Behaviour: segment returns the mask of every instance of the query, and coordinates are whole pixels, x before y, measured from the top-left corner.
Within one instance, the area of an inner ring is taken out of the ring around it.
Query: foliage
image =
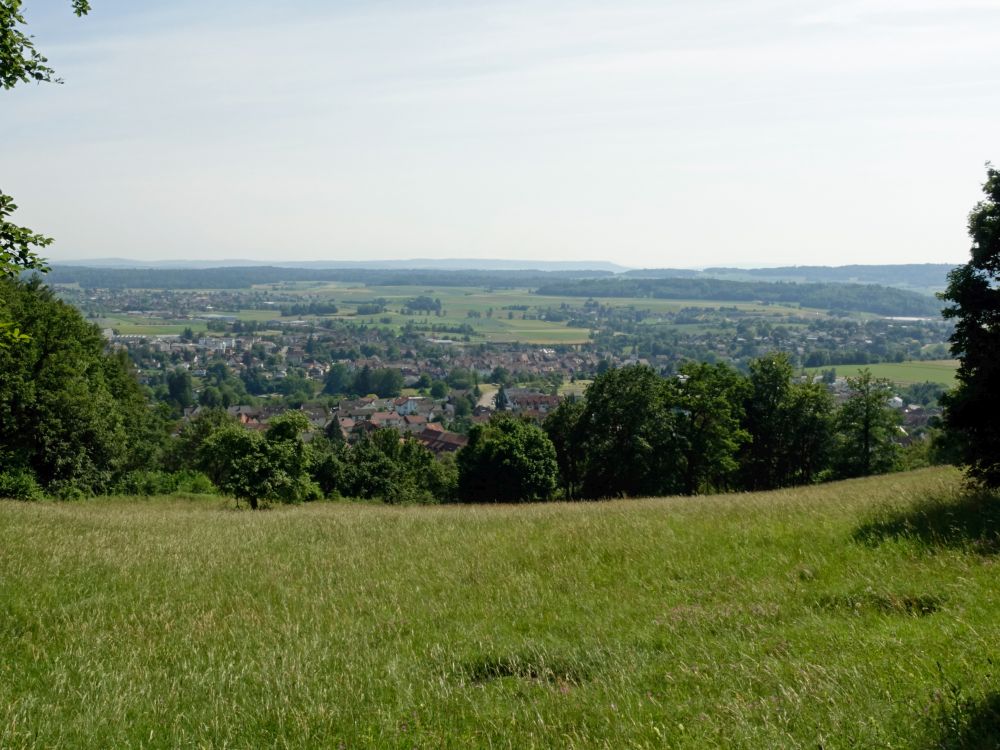
[[[168,401],[179,414],[194,404],[194,399],[191,374],[185,368],[177,368],[167,373],[166,380],[168,395]]]
[[[874,378],[866,367],[855,377],[847,379],[851,394],[841,406],[837,414],[838,438],[836,461],[836,473],[842,477],[856,477],[889,471],[895,468],[898,459],[899,449],[895,439],[899,433],[900,415],[887,404],[892,394],[891,382],[883,378]]]
[[[577,497],[581,488],[585,458],[582,452],[583,438],[581,418],[585,407],[585,401],[572,396],[561,401],[559,405],[546,416],[543,426],[555,449],[563,498],[570,499]]]
[[[390,368],[371,368],[368,364],[352,374],[344,363],[337,363],[330,368],[325,381],[323,392],[330,395],[354,394],[362,396],[374,393],[381,398],[396,397],[400,395],[404,382],[403,376],[398,369]]]
[[[391,368],[370,368],[366,365],[357,374],[354,382],[353,391],[360,395],[374,394],[381,398],[399,397],[403,386],[403,377],[399,370]]]
[[[325,381],[323,393],[331,395],[347,394],[352,392],[354,379],[352,374],[347,366],[343,363],[338,362],[333,364],[328,371]]]
[[[828,391],[822,384],[792,383],[793,370],[789,357],[780,352],[751,361],[749,369],[749,388],[744,398],[744,425],[750,440],[743,449],[741,457],[741,471],[743,487],[750,490],[770,489],[813,481],[828,464],[833,428],[833,403]]]
[[[750,438],[741,458],[741,470],[744,487],[751,490],[771,489],[782,485],[789,469],[784,448],[790,444],[786,433],[786,411],[790,397],[793,370],[789,357],[782,353],[775,353],[766,357],[758,358],[749,364],[749,388],[744,401],[744,426]]]
[[[738,465],[736,457],[739,446],[748,439],[748,435],[740,426],[742,392],[746,391],[746,381],[727,364],[689,363],[681,367],[674,411],[676,423],[676,440],[679,444],[680,491],[688,495],[715,488],[728,488]]]
[[[24,470],[0,471],[0,499],[29,500],[38,500],[43,498],[43,491],[33,475],[28,471]]]
[[[795,304],[808,308],[871,312],[877,314],[907,316],[936,315],[940,309],[933,298],[914,292],[890,287],[847,283],[790,283],[755,281],[735,281],[706,278],[679,278],[645,279],[614,277],[563,281],[545,284],[537,290],[539,294],[553,296],[602,297],[626,297],[693,300],[722,300]]]
[[[202,444],[215,431],[227,426],[236,426],[236,421],[223,409],[203,409],[196,418],[186,421],[164,451],[163,466],[167,471],[174,472],[197,465]]]
[[[209,478],[203,473],[187,469],[175,472],[156,470],[137,470],[126,473],[115,484],[109,494],[143,496],[167,495],[176,493],[215,494],[217,490]]]
[[[44,271],[48,269],[33,248],[41,248],[51,244],[52,239],[36,233],[29,229],[15,225],[6,220],[17,208],[10,196],[0,193],[0,277],[15,278],[22,272],[28,270]]]
[[[0,88],[9,89],[20,83],[35,82],[61,82],[47,63],[47,59],[36,50],[31,36],[22,29],[25,20],[21,11],[21,0],[4,0],[0,5]],[[78,17],[89,13],[90,5],[87,0],[72,0],[73,10]]]
[[[325,498],[338,497],[343,486],[348,459],[348,447],[336,420],[333,420],[328,427],[324,436],[318,436],[313,438],[309,445],[310,451],[310,465],[309,472],[312,479],[317,485]],[[326,435],[335,435],[333,439]]]
[[[677,443],[674,439],[676,415],[673,410],[676,395],[675,386],[647,366],[635,365],[609,370],[595,379],[585,394],[585,405],[580,420],[581,449],[585,457],[580,495],[586,498],[662,495],[677,487],[677,469],[680,459]]]
[[[954,303],[944,310],[945,317],[955,320],[955,330],[951,339],[952,353],[960,359],[957,388],[944,398],[946,425],[961,438],[963,463],[967,466],[969,476],[989,487],[1000,487],[1000,171],[988,164],[987,179],[983,187],[986,198],[977,204],[969,216],[968,226],[972,243],[970,262],[953,270],[943,299]]]
[[[784,486],[810,483],[820,479],[830,465],[836,415],[832,395],[822,383],[795,383],[792,387],[786,409],[788,443],[785,447],[788,458]]]
[[[31,341],[0,351],[0,465],[31,470],[43,486],[55,492],[61,487],[73,486],[83,493],[105,492],[121,474],[156,459],[162,438],[162,424],[156,411],[150,410],[126,357],[106,354],[99,330],[85,321],[75,309],[55,299],[52,293],[37,282],[0,280],[0,298],[6,302],[6,311],[20,322]]]
[[[550,499],[557,485],[558,468],[555,449],[545,432],[535,425],[502,413],[496,415],[487,425],[475,425],[470,431],[468,444],[457,455],[459,495],[462,500],[470,502],[520,502]]]
[[[301,432],[308,428],[308,420],[301,412],[291,411],[273,419],[266,435],[234,425],[226,426],[211,433],[199,447],[199,466],[223,492],[248,503],[252,509],[257,509],[262,501],[295,502],[316,499],[321,493],[308,474],[310,459],[306,447],[301,438]]]
[[[453,466],[436,461],[432,453],[411,436],[403,437],[394,429],[380,429],[362,437],[351,449],[343,465],[342,478],[336,487],[341,495],[365,499],[379,499],[388,503],[434,503],[449,500],[453,497],[457,480]]]

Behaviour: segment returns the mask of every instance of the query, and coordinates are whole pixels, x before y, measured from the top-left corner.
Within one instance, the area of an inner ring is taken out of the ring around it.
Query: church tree
[[[944,316],[955,321],[951,351],[960,361],[957,387],[944,397],[946,427],[959,438],[961,457],[970,478],[992,488],[1000,487],[1000,171],[987,164],[987,179],[983,186],[985,198],[977,204],[969,215],[968,228],[972,243],[970,261],[950,272],[948,287],[941,297],[953,304],[944,310]]]

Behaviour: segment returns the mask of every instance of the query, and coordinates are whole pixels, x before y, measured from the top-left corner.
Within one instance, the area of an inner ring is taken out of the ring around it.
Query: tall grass
[[[995,747],[997,725],[1000,593],[991,523],[969,524],[943,535],[923,530],[948,515],[927,510],[965,504],[956,472],[938,469],[777,493],[539,506],[403,508],[340,504],[285,507],[258,513],[234,510],[226,501],[173,498],[65,503],[0,503],[0,747],[746,747]]]

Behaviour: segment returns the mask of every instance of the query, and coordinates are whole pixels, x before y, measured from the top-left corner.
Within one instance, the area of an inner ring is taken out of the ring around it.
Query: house
[[[446,431],[436,425],[429,425],[417,435],[417,440],[436,455],[456,452],[468,444],[468,437],[460,434]]]
[[[401,416],[405,416],[415,414],[421,411],[421,406],[428,400],[423,397],[399,397],[394,402],[395,412]]]
[[[557,408],[561,400],[560,396],[544,394],[536,392],[519,390],[511,390],[506,392],[509,408],[516,413],[524,413],[528,415],[538,415],[542,417]]]
[[[424,430],[428,423],[427,417],[417,414],[403,416],[404,425],[403,426],[405,431],[414,434],[418,434]]]
[[[392,412],[384,411],[372,413],[368,421],[377,428],[391,428],[402,429],[404,425],[404,418]]]

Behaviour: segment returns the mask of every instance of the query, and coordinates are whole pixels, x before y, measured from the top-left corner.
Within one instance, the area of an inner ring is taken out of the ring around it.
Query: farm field
[[[585,298],[535,295],[527,289],[489,289],[481,287],[367,286],[357,284],[302,282],[259,285],[254,290],[276,292],[308,302],[335,302],[340,312],[329,316],[302,315],[303,320],[320,322],[324,317],[351,320],[370,325],[398,330],[409,323],[422,327],[471,327],[470,340],[478,342],[535,344],[539,345],[582,344],[590,341],[590,329],[536,318],[547,309],[558,309],[564,304],[579,310]],[[826,312],[790,306],[708,300],[683,300],[640,298],[609,298],[599,300],[603,306],[647,311],[654,316],[643,322],[647,325],[664,325],[658,314],[674,313],[686,308],[730,308],[779,323],[794,317],[826,317]],[[197,333],[206,332],[207,324],[204,319],[170,320],[138,314],[114,313],[99,319],[99,326],[116,329],[120,334],[177,335],[190,328]],[[404,315],[399,311],[407,301],[421,295],[442,301],[443,315]],[[273,309],[218,309],[212,314],[259,322],[282,318],[278,305]],[[378,314],[357,316],[358,305],[383,300],[387,310]],[[717,330],[711,325],[687,324],[670,328],[689,335]],[[462,339],[464,335],[450,332],[433,333],[440,338]]]
[[[1000,728],[1000,596],[996,584],[1000,531],[998,500],[964,496],[955,470],[935,469],[774,493],[505,507],[467,506],[407,507],[321,503],[250,513],[218,498],[114,499],[59,503],[0,502],[0,742],[1,747],[620,747],[729,748],[993,747]]]
[[[899,363],[878,363],[865,366],[853,365],[841,365],[833,367],[839,376],[855,376],[862,367],[868,367],[875,377],[885,378],[900,385],[910,385],[915,383],[932,382],[949,387],[955,384],[955,375],[958,365],[958,360],[927,360],[925,361],[911,361]],[[830,367],[807,368],[808,372],[816,373],[831,369]]]

